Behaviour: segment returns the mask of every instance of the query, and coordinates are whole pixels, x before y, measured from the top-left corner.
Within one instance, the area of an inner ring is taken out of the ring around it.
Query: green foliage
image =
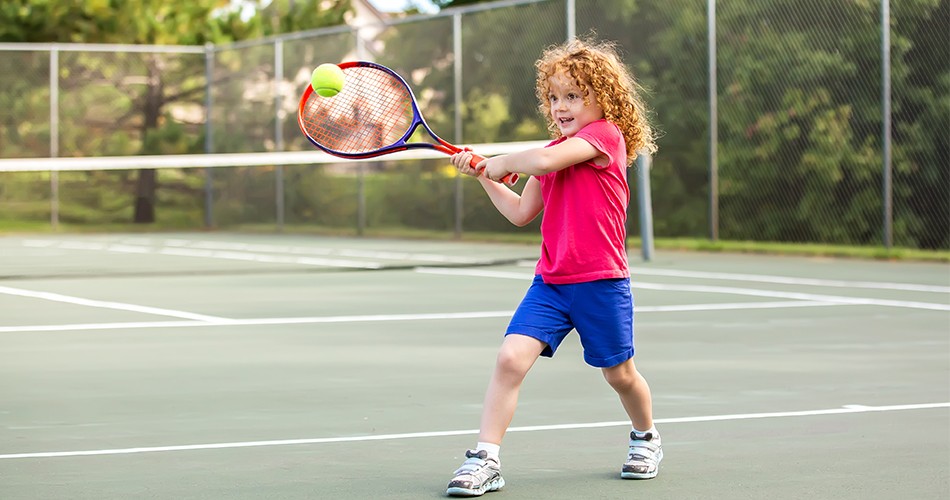
[[[883,237],[881,109],[880,1],[829,2],[822,0],[751,0],[717,3],[718,139],[720,238],[741,239],[879,244]],[[702,236],[708,234],[708,112],[706,2],[671,0],[663,2],[594,0],[585,8],[578,4],[578,33],[595,28],[599,37],[618,41],[625,50],[625,59],[645,88],[661,136],[652,174],[656,234],[670,236]],[[912,0],[892,3],[892,66],[894,137],[894,238],[905,245],[932,248],[950,248],[950,135],[950,55],[950,0]],[[607,10],[623,14],[602,16]]]
[[[6,0],[0,8],[0,42],[61,42],[167,44],[199,45],[209,42],[221,42],[233,39],[223,20],[215,15],[219,9],[228,5],[228,0],[192,0],[188,2],[170,2],[162,0],[71,0],[67,1],[45,0]]]
[[[351,175],[335,175],[320,167],[298,167],[286,170],[288,195],[287,202],[287,219],[289,223],[304,223],[327,227],[337,227],[352,228],[356,227],[358,207],[357,199],[358,179]]]
[[[317,28],[344,24],[346,15],[351,9],[351,0],[270,0],[256,3],[266,5],[259,8],[259,14],[253,18],[262,24],[262,34],[266,36],[302,31]]]
[[[537,113],[537,103],[534,93],[535,79],[533,65],[542,48],[564,39],[563,6],[554,1],[505,8],[465,15],[462,22],[462,75],[463,129],[461,138],[454,137],[453,115],[455,111],[453,35],[451,18],[445,17],[397,26],[384,31],[380,37],[387,49],[377,60],[404,75],[416,75],[409,82],[421,102],[422,111],[431,127],[446,140],[468,143],[517,141],[548,138],[543,118]],[[512,47],[537,47],[537,50],[512,50]],[[523,19],[532,19],[537,21],[523,27]]]
[[[717,3],[718,137],[720,236],[724,239],[876,245],[882,241],[883,192],[880,32],[880,1],[737,0]],[[533,62],[545,46],[564,40],[564,3],[551,1],[465,14],[462,19],[462,55],[452,54],[452,18],[444,17],[397,24],[383,30],[371,55],[409,79],[430,126],[445,139],[466,143],[543,139],[547,134],[535,100]],[[655,232],[662,237],[705,237],[708,233],[709,174],[706,1],[589,0],[577,3],[577,32],[619,42],[625,60],[643,87],[660,138],[652,172]],[[203,151],[204,55],[61,53],[60,65],[60,154],[85,156],[198,152]],[[903,0],[891,3],[894,239],[899,246],[950,249],[950,98],[950,0]],[[224,42],[342,23],[350,2],[304,0],[244,1],[258,13],[248,18],[219,0],[196,0],[185,4],[151,0],[89,0],[85,1],[9,0],[0,4],[0,41],[198,44]],[[365,169],[365,176],[314,169],[286,169],[288,219],[331,227],[355,225],[357,190],[365,189],[367,225],[452,229],[456,179],[429,165],[419,166],[418,175],[394,176],[385,164]],[[274,149],[273,46],[216,49],[214,56],[214,151],[258,151]],[[0,52],[0,79],[0,156],[49,156],[49,59],[43,53]],[[149,180],[127,173],[120,178],[90,176],[81,183],[122,195],[64,195],[71,207],[99,205],[102,219],[141,218],[129,208],[143,203],[200,210],[202,175],[189,173],[179,180],[159,175],[156,193]],[[216,216],[227,224],[274,221],[274,168],[224,173],[215,176]],[[352,34],[284,42],[285,71],[340,59],[354,50]],[[518,231],[496,214],[477,184],[462,178],[466,231]],[[34,200],[48,196],[43,181],[22,183],[22,194],[0,185],[0,199],[35,215],[48,209]],[[455,63],[461,62],[462,137],[455,137]],[[292,119],[284,119],[282,129],[289,149],[307,148]],[[286,95],[300,94],[295,75],[285,74]],[[445,8],[478,1],[438,1]],[[283,103],[292,115],[294,102]]]
[[[60,92],[58,123],[58,155],[81,156],[190,153],[202,151],[205,89],[205,64],[203,55],[151,53],[133,54],[90,52],[62,52],[55,79]],[[227,0],[191,0],[187,2],[170,2],[163,0],[87,0],[83,1],[7,0],[0,7],[0,42],[67,42],[178,45],[220,44],[255,37],[343,23],[350,1],[284,0],[254,3],[255,15],[246,17]],[[3,61],[24,72],[6,71],[0,77],[0,154],[6,157],[47,156],[53,154],[49,146],[52,124],[34,121],[36,116],[49,116],[49,58],[2,52]],[[156,206],[166,194],[157,192],[160,184],[153,171],[142,170],[135,183],[125,187],[135,196],[128,199],[132,220],[143,224],[156,221]],[[24,73],[39,76],[33,81],[23,78]]]

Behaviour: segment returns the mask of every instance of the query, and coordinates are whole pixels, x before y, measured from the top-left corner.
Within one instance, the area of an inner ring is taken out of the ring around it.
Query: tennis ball
[[[323,97],[332,97],[342,90],[344,83],[344,74],[341,68],[335,64],[326,63],[318,66],[314,70],[311,77],[311,86],[317,94]]]

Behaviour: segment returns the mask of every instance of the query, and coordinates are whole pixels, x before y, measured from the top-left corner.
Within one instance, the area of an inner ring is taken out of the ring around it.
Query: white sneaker
[[[658,433],[648,432],[638,436],[635,432],[631,432],[628,457],[622,468],[621,477],[625,479],[650,479],[657,476],[659,464],[663,457],[661,441]]]
[[[446,493],[451,496],[458,496],[469,497],[480,496],[487,492],[500,490],[505,486],[505,482],[501,474],[499,462],[493,458],[489,458],[486,451],[467,450],[465,455],[467,460],[455,471],[455,475],[448,485]]]

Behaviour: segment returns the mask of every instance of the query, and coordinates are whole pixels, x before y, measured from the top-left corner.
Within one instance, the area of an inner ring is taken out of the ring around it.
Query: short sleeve
[[[622,165],[626,165],[626,150],[623,137],[618,127],[614,124],[606,120],[602,119],[589,123],[574,136],[585,140],[608,157],[609,161],[607,165],[615,163]]]

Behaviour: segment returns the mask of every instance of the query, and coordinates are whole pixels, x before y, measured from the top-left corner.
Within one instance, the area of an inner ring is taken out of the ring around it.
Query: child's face
[[[590,105],[585,105],[582,92],[573,82],[571,78],[560,72],[555,74],[548,80],[550,92],[548,97],[550,105],[551,116],[564,137],[571,137],[589,123],[603,118],[603,111],[596,100],[596,96],[592,92],[589,97]]]

